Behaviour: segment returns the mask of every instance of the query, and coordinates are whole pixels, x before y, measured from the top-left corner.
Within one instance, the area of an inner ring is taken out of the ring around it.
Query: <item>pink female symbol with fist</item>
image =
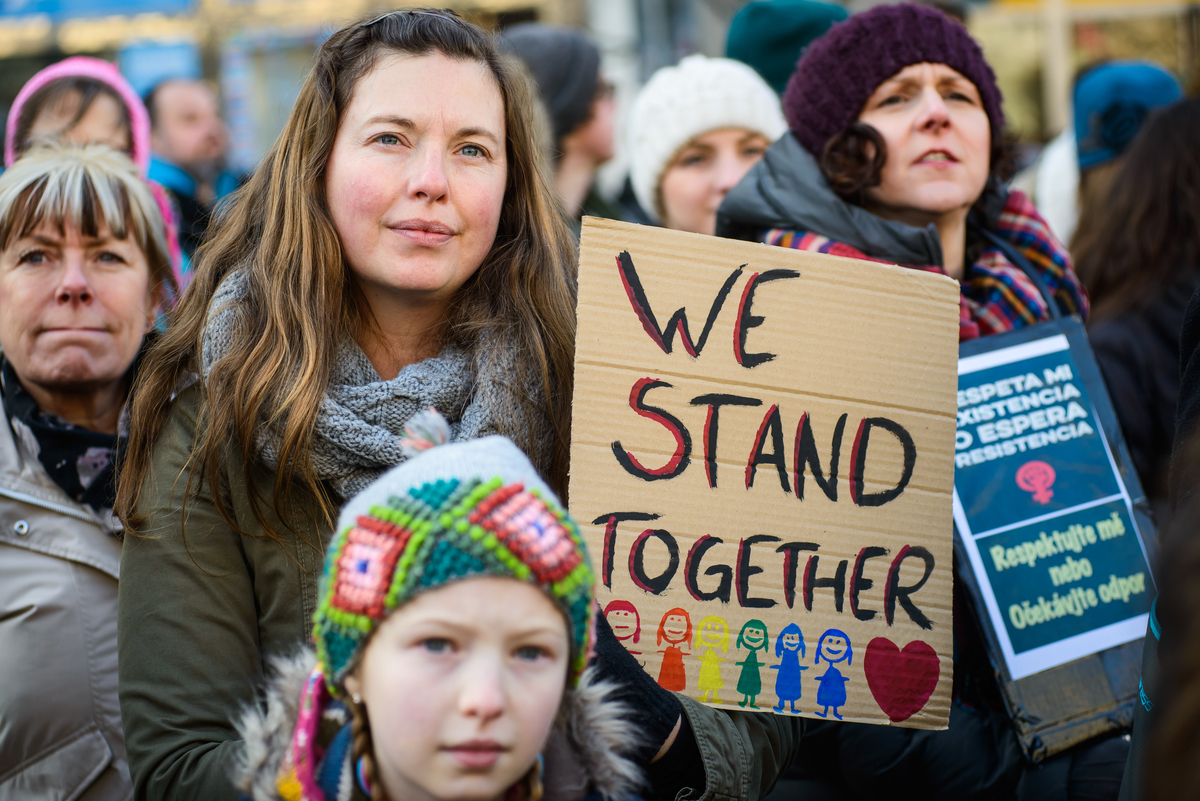
[[[1056,474],[1052,466],[1044,461],[1034,461],[1026,462],[1018,469],[1015,477],[1017,485],[1023,490],[1032,493],[1033,500],[1041,504],[1048,504],[1053,496],[1053,492],[1050,488],[1055,482]]]

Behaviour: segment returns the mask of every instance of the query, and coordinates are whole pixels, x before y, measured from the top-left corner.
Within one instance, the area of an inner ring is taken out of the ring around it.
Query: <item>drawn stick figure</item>
[[[757,651],[761,649],[766,654],[769,650],[769,635],[765,625],[761,620],[753,619],[744,624],[738,636],[737,647],[747,649],[749,653],[745,660],[735,663],[742,667],[736,690],[744,696],[738,706],[758,709],[755,703],[756,697],[761,691],[760,663],[757,657]]]
[[[848,678],[843,676],[834,664],[844,661],[850,666],[852,659],[852,646],[848,637],[842,630],[830,629],[822,635],[817,645],[814,664],[819,664],[823,656],[828,664],[826,672],[815,679],[819,684],[817,692],[817,705],[824,709],[816,713],[825,718],[832,707],[834,717],[842,721],[842,717],[837,710],[846,703],[847,697],[846,685]]]
[[[794,622],[782,630],[776,641],[775,652],[781,661],[770,668],[778,671],[776,682],[777,705],[773,711],[783,714],[785,702],[790,704],[790,712],[797,713],[795,702],[801,698],[801,672],[808,667],[800,665],[799,660],[805,653],[805,646],[801,630]]]
[[[642,652],[636,649],[640,639],[640,614],[634,605],[626,600],[617,599],[610,602],[604,609],[604,615],[612,630],[615,637],[638,661],[645,668],[645,662],[641,658]]]
[[[688,612],[681,608],[673,608],[665,613],[658,628],[657,643],[661,646],[664,641],[668,644],[666,648],[660,650],[664,655],[660,669],[658,684],[666,689],[673,691],[683,691],[686,687],[686,674],[683,659],[683,647],[691,640],[692,626]]]
[[[701,668],[696,687],[702,692],[696,699],[702,702],[722,703],[718,693],[724,686],[720,665],[725,659],[717,656],[718,647],[726,655],[729,648],[729,634],[727,624],[722,618],[710,615],[703,618],[697,627],[693,652],[701,659]]]

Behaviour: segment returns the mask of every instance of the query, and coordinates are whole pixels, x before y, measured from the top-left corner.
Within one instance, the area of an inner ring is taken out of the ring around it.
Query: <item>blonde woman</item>
[[[0,671],[0,798],[72,798],[96,801],[127,799],[133,794],[117,702],[117,601],[120,550],[119,525],[112,514],[117,450],[127,438],[126,402],[141,351],[173,278],[157,202],[129,159],[105,146],[37,146],[0,177],[0,501]]]

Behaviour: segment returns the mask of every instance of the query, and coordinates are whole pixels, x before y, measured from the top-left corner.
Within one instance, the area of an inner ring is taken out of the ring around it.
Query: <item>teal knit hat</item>
[[[741,8],[730,23],[727,40],[726,56],[749,64],[770,84],[777,94],[782,95],[802,53],[809,43],[821,36],[833,25],[847,18],[848,12],[839,5],[811,0],[753,0]]]
[[[454,581],[477,576],[509,577],[538,586],[560,608],[567,620],[572,647],[567,687],[574,687],[587,664],[594,641],[594,573],[580,530],[519,448],[505,437],[491,436],[463,443],[445,444],[450,430],[441,416],[431,410],[416,417],[407,429],[403,448],[413,456],[372,483],[345,505],[327,555],[313,627],[317,651],[331,693],[340,694],[344,679],[351,672],[372,632],[390,613],[420,593]]]

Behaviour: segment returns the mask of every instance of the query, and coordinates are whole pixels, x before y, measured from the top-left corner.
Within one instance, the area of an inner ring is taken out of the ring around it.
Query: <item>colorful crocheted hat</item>
[[[525,455],[509,440],[499,435],[448,445],[449,427],[433,409],[416,416],[406,429],[405,451],[415,455],[368,486],[344,507],[328,553],[314,620],[314,640],[330,691],[337,696],[374,629],[393,611],[419,594],[457,580],[478,576],[509,577],[538,586],[559,606],[569,623],[572,648],[568,687],[574,687],[586,666],[594,641],[594,572],[580,531]]]

